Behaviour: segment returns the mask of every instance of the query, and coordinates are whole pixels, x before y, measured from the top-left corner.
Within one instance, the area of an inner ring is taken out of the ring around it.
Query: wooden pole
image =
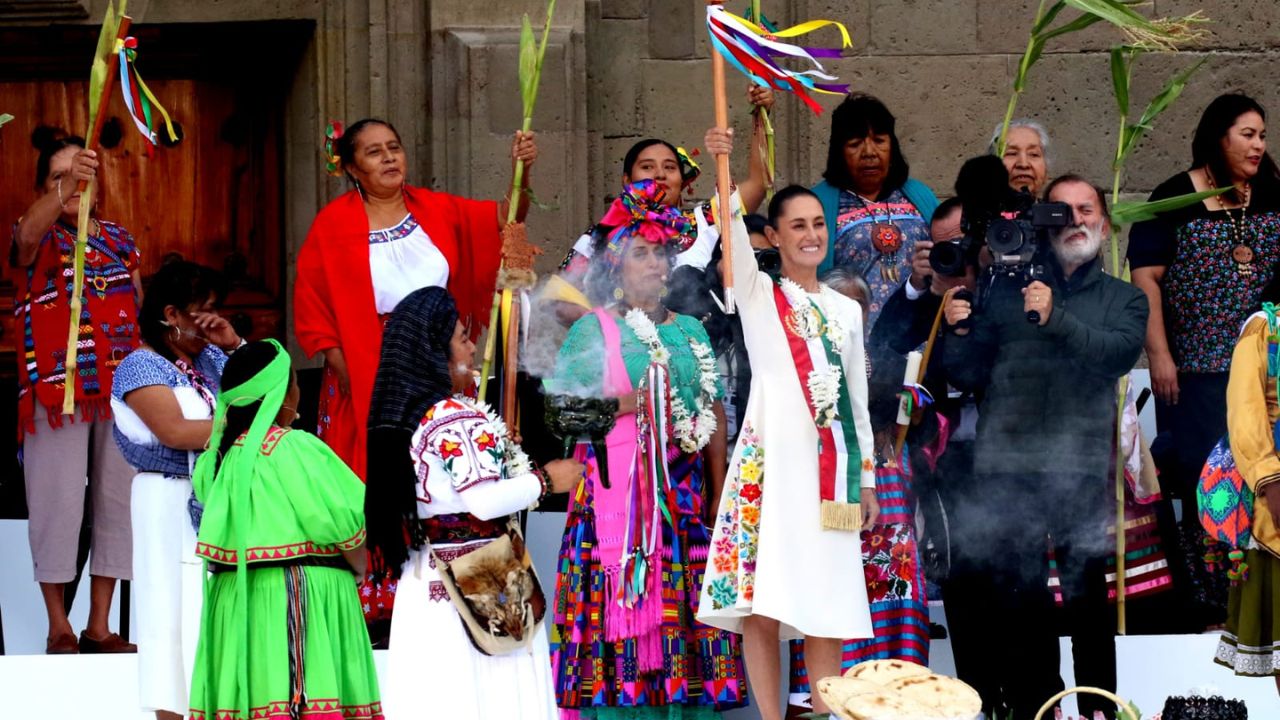
[[[921,384],[926,375],[932,352],[935,346],[947,302],[955,291],[954,287],[943,296],[942,302],[936,314],[926,343],[916,381]],[[910,425],[900,425],[897,429],[897,434],[895,439],[894,454],[892,461],[896,463],[901,454]]]
[[[517,415],[517,392],[518,350],[520,337],[521,315],[521,297],[519,293],[506,289],[503,294],[509,294],[508,319],[505,336],[504,349],[502,396],[502,417],[512,434],[519,435],[516,427]]]
[[[728,155],[716,154],[717,192],[719,208],[715,223],[720,233],[723,258],[724,309],[726,314],[732,314],[736,312],[734,297],[733,280],[732,242],[730,238],[730,227],[733,216],[731,208],[731,187],[730,164]],[[718,52],[712,51],[713,91],[716,128],[727,130],[729,125],[726,89],[724,58]],[[708,6],[723,5],[722,0],[708,0]]]
[[[82,180],[77,184],[80,195],[80,207],[73,265],[73,290],[69,308],[69,323],[65,362],[64,393],[62,415],[73,415],[75,410],[75,391],[78,361],[78,348],[84,277],[84,256],[87,239],[89,216],[96,189],[96,182]],[[133,20],[128,16],[122,16],[119,21],[116,38],[112,51],[107,59],[107,71],[99,97],[93,123],[86,137],[86,149],[97,150],[100,145],[100,136],[118,72],[119,56],[114,47],[127,36]]]
[[[1116,455],[1115,487],[1116,503],[1116,561],[1115,565],[1117,601],[1117,634],[1122,636],[1127,634],[1126,609],[1126,572],[1125,501],[1125,453],[1122,445],[1124,408],[1127,400],[1128,376],[1120,378],[1117,392]]]

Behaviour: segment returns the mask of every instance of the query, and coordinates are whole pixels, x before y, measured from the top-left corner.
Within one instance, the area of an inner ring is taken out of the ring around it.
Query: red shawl
[[[329,348],[342,348],[348,368],[352,395],[348,402],[331,403],[330,445],[363,480],[366,473],[366,426],[382,340],[382,324],[376,311],[369,261],[369,221],[360,195],[353,190],[331,201],[317,216],[298,255],[294,297],[295,334],[301,348],[309,357]],[[487,323],[500,260],[501,243],[497,203],[490,201],[475,201],[425,189],[405,186],[406,207],[447,261],[450,269],[448,289],[455,298],[461,320],[469,323],[475,336]]]

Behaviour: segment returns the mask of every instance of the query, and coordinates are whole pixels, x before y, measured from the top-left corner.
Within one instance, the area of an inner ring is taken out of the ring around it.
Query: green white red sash
[[[861,483],[862,459],[854,422],[848,379],[841,376],[835,415],[828,426],[817,420],[818,410],[811,392],[809,379],[815,373],[826,373],[833,367],[843,370],[843,364],[839,354],[824,331],[817,332],[815,337],[805,338],[797,329],[792,307],[781,287],[774,284],[774,299],[793,360],[801,389],[818,433],[819,482],[822,528],[855,531],[861,530],[862,520],[859,503]],[[826,327],[826,319],[819,307],[810,301],[812,311],[817,313],[822,327]]]

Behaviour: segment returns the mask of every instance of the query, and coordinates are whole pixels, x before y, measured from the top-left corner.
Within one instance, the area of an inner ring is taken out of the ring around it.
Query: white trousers
[[[169,711],[185,716],[189,710],[189,681],[192,676],[199,633],[203,590],[203,564],[195,554],[196,536],[186,505],[193,489],[190,480],[156,473],[141,473],[135,476],[132,486],[132,512],[134,577],[132,586],[137,619],[138,666],[140,704],[143,711]]]

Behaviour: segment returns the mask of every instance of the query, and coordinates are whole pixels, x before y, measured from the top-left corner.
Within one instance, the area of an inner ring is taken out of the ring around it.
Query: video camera
[[[1063,203],[1037,203],[1029,193],[1014,191],[1009,187],[1007,172],[999,158],[985,154],[967,161],[962,168],[956,182],[956,192],[962,203],[961,226],[964,236],[955,240],[936,243],[930,253],[930,265],[937,274],[952,277],[964,276],[968,267],[977,267],[980,251],[985,244],[999,273],[1031,264],[1042,241],[1047,239],[1050,233],[1071,224],[1070,207]]]
[[[981,250],[985,244],[991,256],[992,263],[988,271],[992,280],[1003,277],[1019,280],[1024,287],[1044,277],[1044,268],[1035,262],[1040,248],[1045,246],[1053,233],[1072,224],[1071,208],[1065,203],[1037,202],[1029,192],[1012,190],[1009,186],[1007,171],[1000,159],[989,154],[968,160],[962,167],[956,181],[956,192],[962,203],[961,238],[935,244],[930,253],[930,265],[938,275],[957,277],[965,275],[969,267],[978,268]],[[1039,323],[1039,314],[1033,311],[1027,314],[1028,322]]]

